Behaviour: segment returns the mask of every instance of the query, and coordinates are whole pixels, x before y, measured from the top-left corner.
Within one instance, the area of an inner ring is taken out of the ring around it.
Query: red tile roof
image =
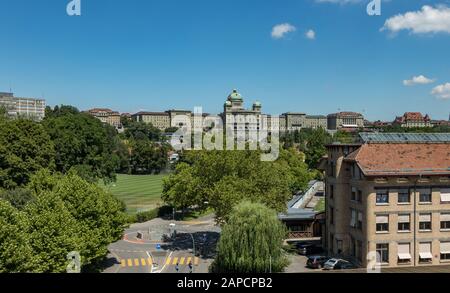
[[[356,161],[363,172],[366,176],[391,176],[420,175],[450,175],[450,143],[443,143],[429,144],[421,143],[419,144],[364,144],[357,150],[346,157],[347,160]]]

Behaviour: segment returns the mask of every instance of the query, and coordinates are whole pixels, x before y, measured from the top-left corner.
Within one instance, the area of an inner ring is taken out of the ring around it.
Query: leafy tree
[[[55,196],[63,202],[64,206],[77,223],[79,236],[83,244],[79,251],[83,258],[83,264],[94,264],[102,259],[107,253],[107,246],[111,243],[119,240],[123,233],[126,220],[124,212],[125,208],[122,202],[118,200],[97,185],[85,181],[74,172],[70,172],[66,175],[49,176],[48,171],[41,171],[31,180],[30,189],[35,190],[39,190],[39,194],[50,194]]]
[[[157,128],[152,125],[153,124],[142,122],[133,121],[129,122],[127,126],[124,134],[126,139],[139,140],[144,140],[148,139],[151,141],[159,141],[161,138],[161,131]]]
[[[0,187],[11,189],[16,187],[23,186],[27,184],[31,175],[42,168],[48,168],[53,169],[55,165],[54,160],[55,155],[54,146],[49,136],[41,125],[30,120],[17,119],[15,120],[2,120],[0,122]]]
[[[120,160],[115,152],[117,144],[114,139],[117,134],[111,131],[110,126],[102,124],[101,121],[85,113],[80,113],[72,108],[64,108],[64,110],[54,110],[55,114],[45,118],[43,124],[54,143],[56,152],[56,170],[65,173],[74,168],[82,171],[86,179],[103,179],[106,181],[111,181],[115,180],[115,171],[118,169]]]
[[[24,207],[27,203],[32,201],[36,199],[35,198],[33,194],[29,189],[23,188],[15,188],[17,189],[0,191],[0,199],[3,199],[9,202],[11,205],[20,210],[24,208]]]
[[[311,132],[307,139],[304,151],[306,156],[306,162],[311,169],[315,169],[317,166],[320,160],[326,153],[326,144],[331,143],[331,138],[329,134],[322,127]]]
[[[273,272],[282,272],[288,264],[287,258],[283,255],[282,244],[286,232],[285,228],[278,219],[276,213],[272,210],[261,204],[243,202],[235,207],[231,213],[229,221],[224,225],[218,245],[216,258],[212,266],[212,270],[217,273],[267,273],[271,270]]]
[[[294,174],[300,170],[292,171],[296,168],[303,168],[299,165],[292,169],[288,162],[281,158],[275,162],[261,162],[260,157],[260,152],[256,151],[195,151],[186,153],[183,157],[183,162],[178,165],[174,174],[165,179],[162,198],[165,202],[180,209],[195,205],[205,209],[204,203],[209,201],[209,207],[214,208],[217,222],[225,222],[233,206],[245,199],[255,202],[260,202],[280,212],[286,210],[286,203],[292,196],[292,191],[299,183],[294,183]]]
[[[22,273],[30,270],[34,263],[34,255],[30,243],[30,239],[27,233],[26,234],[28,224],[25,215],[14,208],[11,204],[4,200],[0,199],[0,273]]]
[[[167,154],[169,150],[169,145],[163,144],[155,143],[147,139],[143,139],[141,140],[134,140],[130,142],[131,150],[130,167],[133,174],[143,174],[160,173],[167,165]]]
[[[79,224],[66,208],[63,201],[55,193],[47,192],[39,195],[35,201],[25,207],[25,211],[29,223],[26,230],[30,238],[30,242],[33,252],[33,254],[36,258],[36,263],[31,269],[32,272],[46,273],[53,272],[65,272],[68,264],[67,259],[68,252],[77,251],[81,251],[84,245]]]

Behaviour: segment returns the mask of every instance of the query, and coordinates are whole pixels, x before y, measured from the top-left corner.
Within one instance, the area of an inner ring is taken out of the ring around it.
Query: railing
[[[291,231],[289,232],[288,233],[288,239],[296,239],[307,238],[311,238],[313,237],[313,233],[309,231]]]

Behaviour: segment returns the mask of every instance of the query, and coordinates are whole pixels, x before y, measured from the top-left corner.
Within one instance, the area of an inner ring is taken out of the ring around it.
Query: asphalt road
[[[132,225],[125,233],[124,237],[119,241],[110,245],[108,259],[104,273],[181,273],[186,274],[191,273],[207,273],[209,267],[215,255],[215,249],[220,233],[220,228],[215,225],[213,216],[209,216],[194,221],[186,222],[181,222],[159,219],[155,219],[146,223]],[[176,238],[172,241],[163,241],[163,235],[168,235],[172,232],[170,224],[174,223],[177,234]],[[138,237],[138,233],[141,233],[142,237]],[[192,270],[189,266],[190,262],[192,265]],[[194,244],[195,246],[195,256],[194,253]]]

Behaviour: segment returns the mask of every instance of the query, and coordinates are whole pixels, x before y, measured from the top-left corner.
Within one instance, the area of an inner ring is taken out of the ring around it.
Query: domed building
[[[262,111],[262,104],[258,101],[254,102],[251,109],[245,109],[244,104],[244,99],[238,91],[234,89],[225,102],[224,107],[224,111],[221,115],[225,125],[228,127],[233,127],[234,130],[257,131],[261,128],[261,122],[263,118]]]

